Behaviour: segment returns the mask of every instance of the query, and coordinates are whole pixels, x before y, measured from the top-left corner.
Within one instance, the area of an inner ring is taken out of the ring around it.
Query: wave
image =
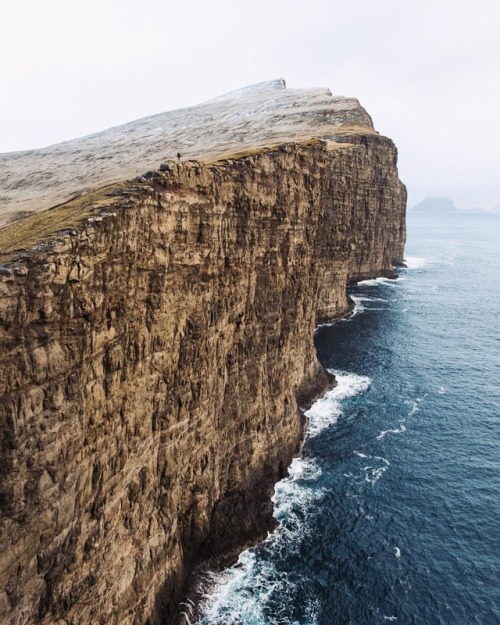
[[[280,522],[290,517],[293,512],[293,508],[298,504],[303,508],[314,500],[321,498],[323,492],[316,488],[311,488],[321,475],[321,470],[312,459],[306,459],[300,457],[294,458],[288,470],[288,476],[278,482],[275,486],[274,494],[271,499],[274,505],[273,516]]]
[[[397,278],[391,278],[381,277],[370,279],[362,280],[356,283],[357,287],[382,285],[393,286],[397,285],[397,284],[405,279],[401,275]]]
[[[356,294],[355,296],[351,291],[350,297],[354,303],[352,311],[345,316],[335,319],[331,321],[318,324],[314,331],[317,333],[319,329],[326,327],[330,327],[338,323],[346,322],[352,320],[357,315],[363,313],[366,309],[363,303],[382,302],[386,303],[388,300],[384,298]],[[361,281],[356,285],[372,285],[389,282],[394,282],[394,280],[383,278],[378,278],[371,280]],[[370,310],[384,310],[381,308],[370,308]],[[405,279],[400,277],[399,280]]]
[[[315,329],[315,335],[319,329],[326,327],[330,327],[338,323],[349,321],[358,314],[362,313],[365,309],[361,302],[364,300],[368,300],[370,298],[363,298],[356,296],[351,295],[351,298],[354,302],[354,306],[350,313],[348,313],[344,316],[325,323],[318,324]]]
[[[248,549],[241,553],[235,565],[219,573],[206,573],[203,586],[210,589],[201,600],[201,618],[195,622],[199,625],[292,625],[293,621],[288,620],[281,615],[271,616],[265,611],[265,606],[277,596],[285,601],[288,594],[292,600],[295,587],[285,571],[277,571],[272,558],[259,557],[259,547]],[[317,508],[318,502],[325,495],[318,483],[321,477],[321,469],[312,458],[299,457],[294,459],[289,467],[287,476],[276,484],[273,497],[274,515],[279,524],[278,528],[263,541],[260,546],[275,553],[300,550],[301,538],[308,533],[307,516]],[[337,386],[327,393],[306,412],[308,422],[307,437],[315,436],[337,421],[341,413],[341,402],[362,392],[369,387],[371,380],[365,376],[331,370],[337,380]],[[318,606],[313,598],[304,598],[307,603],[304,608],[306,616],[305,625],[315,625]],[[190,618],[186,612],[185,619],[188,624]]]
[[[401,423],[399,428],[395,429],[390,429],[383,431],[377,436],[377,440],[382,440],[388,434],[400,434],[405,432],[406,431],[406,427],[405,425]]]
[[[407,256],[409,257],[405,257],[404,261],[408,269],[418,269],[424,266],[427,262],[426,258]]]
[[[420,402],[423,400],[420,398],[415,399],[417,400],[406,400],[405,404],[406,403],[411,406],[410,413],[409,411],[408,416],[412,416],[417,413],[420,409]]]
[[[382,466],[364,466],[363,471],[364,481],[372,485],[379,481],[379,480],[384,474],[388,470],[390,463],[386,458],[379,456],[371,456],[356,450],[352,453],[361,459],[366,460],[374,460],[382,463]]]
[[[358,314],[363,313],[365,309],[362,303],[363,299],[363,298],[356,296],[351,295],[351,298],[354,302],[354,307],[351,314],[347,319],[351,319],[352,318]]]
[[[389,301],[385,298],[368,296],[361,296],[357,295],[355,296],[351,296],[355,301],[362,302],[387,302]]]
[[[335,375],[337,382],[337,386],[325,394],[322,398],[315,402],[305,414],[308,420],[308,426],[307,433],[308,437],[312,437],[318,434],[323,430],[336,422],[341,413],[341,407],[340,402],[350,397],[353,397],[369,388],[371,381],[370,377],[333,370],[328,370]]]

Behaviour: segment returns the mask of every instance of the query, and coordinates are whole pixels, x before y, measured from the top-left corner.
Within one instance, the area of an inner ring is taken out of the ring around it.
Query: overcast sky
[[[488,208],[500,204],[500,3],[493,0],[425,0],[410,2],[397,0],[133,0],[20,0],[3,4],[0,23],[0,152],[29,149],[88,134],[141,117],[197,103],[251,83],[284,76],[290,87],[329,87],[335,95],[356,96],[372,116],[376,129],[392,138],[399,148],[401,177],[408,187],[410,205],[429,195],[448,195],[460,206],[481,206]]]

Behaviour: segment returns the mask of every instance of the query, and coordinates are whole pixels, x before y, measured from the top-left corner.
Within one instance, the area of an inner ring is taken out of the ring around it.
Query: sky
[[[425,0],[409,2],[398,0],[197,0],[88,0],[76,3],[65,0],[20,0],[3,4],[0,25],[0,152],[39,148],[153,114],[198,103],[249,84],[284,77],[289,87],[329,87],[333,94],[357,97],[373,118],[376,130],[392,138],[398,147],[400,176],[409,190],[409,207],[429,195],[451,197],[459,207],[492,207],[500,205],[500,3],[493,0]]]

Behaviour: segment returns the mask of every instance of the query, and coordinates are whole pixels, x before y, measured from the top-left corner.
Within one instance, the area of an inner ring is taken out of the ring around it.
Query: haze
[[[79,4],[53,0],[4,5],[0,27],[1,88],[0,109],[0,152],[33,149],[80,136],[163,111],[195,104],[245,85],[283,76],[290,87],[329,87],[334,94],[357,97],[373,118],[377,130],[393,139],[399,148],[401,178],[408,185],[410,206],[428,195],[447,195],[460,207],[482,206],[486,209],[500,204],[500,132],[497,117],[500,111],[500,10],[494,1],[480,0],[472,4],[461,1],[440,0],[403,3],[393,0],[339,2],[324,0],[211,1],[171,2],[167,0],[91,0]]]

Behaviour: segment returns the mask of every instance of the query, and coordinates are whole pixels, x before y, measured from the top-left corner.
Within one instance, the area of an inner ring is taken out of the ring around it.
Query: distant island
[[[470,208],[457,208],[451,198],[443,196],[429,196],[409,209],[409,216],[425,215],[442,216],[449,216],[459,214],[500,214],[500,205],[497,206],[490,210],[478,207]]]

